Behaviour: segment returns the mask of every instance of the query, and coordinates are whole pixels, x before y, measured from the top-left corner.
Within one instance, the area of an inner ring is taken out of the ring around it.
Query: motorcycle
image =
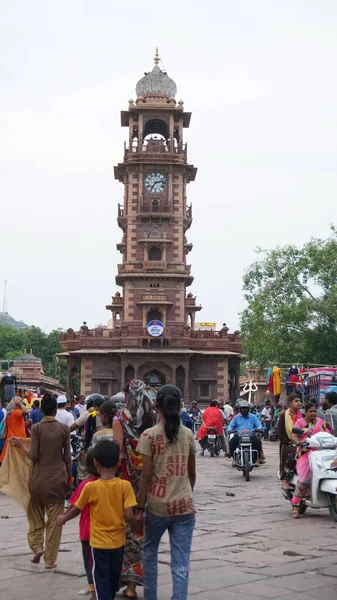
[[[303,446],[313,450],[309,455],[311,475],[310,489],[311,491],[310,498],[303,501],[299,507],[299,514],[304,514],[309,506],[314,509],[328,508],[333,521],[337,522],[337,467],[331,468],[331,464],[337,456],[337,438],[327,432],[319,432],[307,438]],[[291,502],[297,479],[296,473],[290,483],[292,487],[290,491],[282,489],[282,493],[287,500]],[[293,428],[293,433],[300,435],[303,434],[302,430]]]
[[[211,457],[218,456],[219,456],[221,449],[221,442],[220,437],[216,429],[214,428],[209,428],[206,435],[207,439],[207,444],[205,449],[207,449],[210,453]]]
[[[233,467],[242,472],[247,482],[250,481],[250,473],[254,468],[259,467],[259,456],[258,451],[252,448],[252,439],[254,434],[256,433],[255,430],[243,430],[238,432],[239,440],[239,446],[235,449],[233,459]]]
[[[193,432],[195,436],[196,436],[202,424],[201,416],[200,413],[195,417],[193,415]]]
[[[276,442],[278,439],[277,429],[276,426],[276,422],[273,421],[271,424],[268,434],[268,437],[269,441],[274,442]]]

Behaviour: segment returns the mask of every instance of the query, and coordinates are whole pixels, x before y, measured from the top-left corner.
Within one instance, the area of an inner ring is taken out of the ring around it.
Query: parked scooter
[[[254,434],[256,434],[255,430],[243,430],[238,432],[239,440],[239,446],[235,449],[233,459],[233,466],[240,471],[242,471],[244,478],[245,476],[246,481],[250,481],[250,473],[254,468],[259,467],[259,458],[258,451],[252,448],[252,439]]]
[[[310,499],[303,501],[299,508],[299,514],[304,514],[308,507],[316,509],[329,508],[330,514],[333,520],[337,523],[337,468],[331,468],[331,464],[337,456],[337,438],[327,432],[319,432],[307,438],[303,446],[314,450],[309,455],[311,474],[311,481],[310,486],[311,492]],[[283,495],[287,500],[291,501],[297,478],[295,474],[291,482],[292,488],[290,495],[287,490],[282,490]],[[301,429],[294,428],[293,433],[301,435],[303,433]]]

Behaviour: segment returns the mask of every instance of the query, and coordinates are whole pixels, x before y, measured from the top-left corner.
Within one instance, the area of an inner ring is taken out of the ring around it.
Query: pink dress
[[[309,484],[311,474],[310,467],[309,454],[314,450],[300,447],[298,449],[298,457],[296,465],[296,470],[298,477],[299,481],[304,484]],[[302,416],[295,424],[295,428],[300,428],[304,431],[300,441],[304,441],[307,437],[315,434],[325,429],[326,425],[324,421],[320,418],[317,418],[315,423],[312,425],[308,425]]]

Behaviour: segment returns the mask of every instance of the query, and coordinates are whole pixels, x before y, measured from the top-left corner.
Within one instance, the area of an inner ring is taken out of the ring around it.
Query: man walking
[[[43,554],[45,562],[46,569],[52,569],[56,567],[56,561],[59,549],[61,537],[61,531],[56,522],[57,517],[63,513],[64,507],[64,501],[70,491],[71,480],[70,433],[68,427],[58,422],[55,418],[57,407],[56,401],[50,394],[46,393],[41,402],[41,407],[44,417],[40,423],[33,425],[31,435],[31,450],[25,444],[25,440],[20,438],[12,438],[11,443],[19,448],[33,461],[33,465],[29,487],[31,496],[27,514],[29,525],[29,530],[27,535],[28,543],[34,555],[31,562],[38,565]]]
[[[328,392],[325,397],[327,402],[328,408],[325,413],[325,421],[330,427],[334,435],[337,436],[337,392]]]

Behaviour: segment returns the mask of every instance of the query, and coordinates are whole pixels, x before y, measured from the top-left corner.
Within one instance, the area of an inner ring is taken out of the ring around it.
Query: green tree
[[[63,351],[60,341],[60,330],[54,330],[48,334],[44,333],[39,327],[33,326],[25,330],[18,330],[11,326],[0,324],[0,359],[14,359],[26,352],[31,352],[36,356],[41,358],[44,371],[45,374],[52,377],[59,377],[62,385],[65,385],[66,377],[66,366],[63,361],[59,363],[55,355],[56,354]]]
[[[32,354],[40,358],[41,358],[43,365],[46,365],[46,342],[47,336],[40,328],[35,326],[32,326],[24,331],[24,343],[26,351],[28,352],[32,351]]]
[[[21,354],[22,354],[23,342],[23,331],[19,330],[7,325],[0,324],[0,359],[13,359]]]
[[[328,239],[312,239],[301,248],[291,245],[266,251],[258,249],[259,259],[248,268],[243,280],[243,286],[247,307],[241,315],[241,327],[246,357],[261,367],[266,366],[272,362],[293,362],[337,364],[337,231],[332,227]]]

